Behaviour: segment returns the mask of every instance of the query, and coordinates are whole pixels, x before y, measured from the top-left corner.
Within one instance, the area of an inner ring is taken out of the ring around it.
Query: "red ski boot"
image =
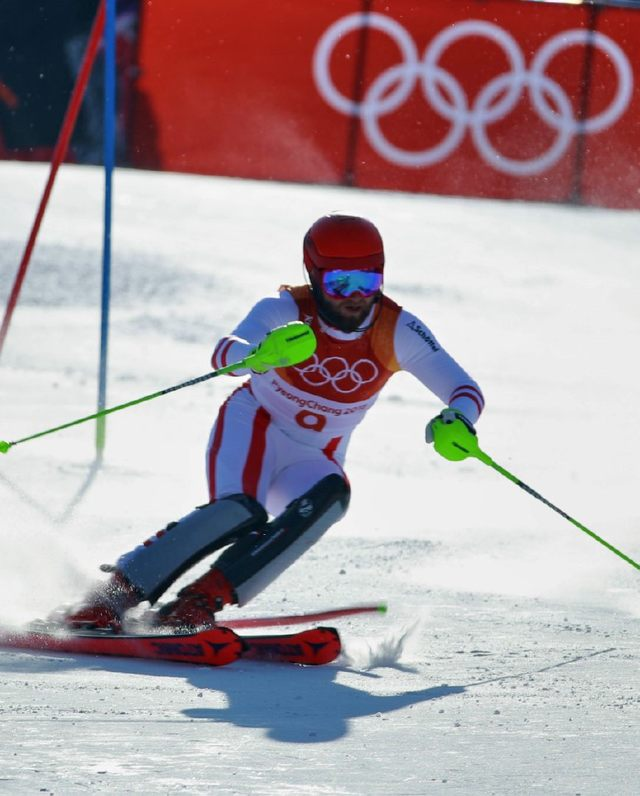
[[[156,612],[155,624],[159,627],[177,630],[188,630],[201,629],[215,625],[215,612],[221,610],[225,605],[237,602],[233,588],[224,575],[218,569],[211,569],[198,579],[181,590],[175,599],[162,607]]]
[[[140,594],[123,575],[116,571],[107,582],[96,587],[79,607],[63,616],[62,621],[63,625],[74,631],[87,630],[97,630],[118,633],[122,631],[122,619],[126,610],[138,604],[143,599]]]

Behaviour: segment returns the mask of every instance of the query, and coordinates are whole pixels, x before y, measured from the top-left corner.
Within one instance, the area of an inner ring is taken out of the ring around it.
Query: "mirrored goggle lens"
[[[358,293],[366,297],[373,295],[380,290],[383,282],[383,277],[381,273],[370,271],[337,270],[324,272],[322,278],[323,289],[327,295],[336,298],[346,298]]]

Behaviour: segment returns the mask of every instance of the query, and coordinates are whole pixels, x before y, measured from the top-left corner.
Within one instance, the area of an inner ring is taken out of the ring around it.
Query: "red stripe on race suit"
[[[332,461],[335,461],[334,456],[337,449],[343,437],[335,437],[324,447],[323,452],[326,457]]]
[[[233,340],[229,340],[225,348],[221,353],[222,366],[225,367],[229,364],[227,359],[231,347],[234,341]]]
[[[224,340],[220,340],[217,344],[213,352],[211,359],[211,364],[214,369],[218,369],[220,366],[218,355],[221,348],[223,344]]]
[[[220,409],[216,423],[214,435],[211,446],[208,453],[207,471],[208,475],[209,491],[209,496],[212,501],[215,497],[215,474],[216,460],[221,446],[222,440],[225,417],[228,403],[228,398]]]
[[[245,383],[239,387],[225,400],[220,409],[216,422],[214,436],[208,454],[207,470],[208,476],[210,500],[213,500],[215,496],[215,472],[216,460],[219,453],[222,442],[226,412],[230,400],[241,390],[247,389],[251,392],[249,383]]]
[[[458,394],[462,393],[466,393],[470,392],[474,393],[477,401],[481,404],[482,408],[484,407],[484,398],[481,392],[476,386],[468,384],[464,384],[458,386],[452,393],[450,397],[449,402],[450,402],[460,395]]]
[[[216,369],[219,367],[218,356],[218,352],[221,346],[223,341],[221,339],[216,345],[212,354],[211,359],[211,364],[214,369]]]
[[[335,453],[343,438],[341,437],[336,437],[331,439],[329,443],[323,448],[323,454],[331,461],[338,466],[346,483],[350,486],[350,481],[343,467],[335,458]]]
[[[482,413],[484,406],[484,399],[481,393],[477,389],[470,385],[463,385],[465,386],[458,387],[451,395],[448,403],[450,404],[456,399],[465,397],[471,399],[476,405],[479,414]]]
[[[212,356],[212,364],[215,369],[227,366],[227,358],[229,350],[234,341],[231,339],[223,338],[216,347]]]
[[[257,494],[258,483],[262,468],[266,446],[266,433],[271,420],[269,413],[262,407],[260,406],[256,412],[254,419],[251,440],[248,453],[243,472],[243,492],[250,495],[255,498]]]

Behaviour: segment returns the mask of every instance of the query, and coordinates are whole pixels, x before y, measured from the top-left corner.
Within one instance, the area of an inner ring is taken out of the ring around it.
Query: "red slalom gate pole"
[[[238,619],[225,621],[224,619],[219,620],[221,625],[234,629],[288,625],[320,621],[366,613],[386,613],[387,609],[386,604],[382,604],[344,607],[313,613],[307,613],[284,616],[279,616]]]
[[[53,153],[49,175],[18,271],[7,305],[0,331],[0,356],[3,349],[4,343],[12,317],[23,283],[58,170],[67,153],[69,144],[76,122],[94,61],[101,42],[105,21],[105,0],[101,0],[92,28],[86,50]]]

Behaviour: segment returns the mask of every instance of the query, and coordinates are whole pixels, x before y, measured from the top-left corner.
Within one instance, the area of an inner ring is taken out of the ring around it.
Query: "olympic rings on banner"
[[[320,38],[313,57],[313,73],[318,90],[327,103],[342,114],[361,117],[366,136],[374,150],[389,162],[409,168],[420,168],[441,162],[455,152],[468,129],[480,156],[496,170],[516,176],[529,176],[546,171],[564,155],[576,134],[599,132],[613,125],[626,110],[631,100],[633,88],[633,72],[627,56],[617,43],[603,33],[581,29],[571,29],[554,35],[536,52],[528,69],[518,42],[499,25],[480,20],[468,20],[444,29],[433,38],[420,60],[416,45],[408,31],[394,19],[376,12],[350,14],[332,24]],[[583,121],[576,118],[570,98],[562,87],[545,73],[549,63],[558,53],[569,47],[588,43],[605,54],[611,59],[617,78],[616,95],[605,109]],[[334,49],[343,36],[366,26],[390,36],[400,50],[402,61],[382,72],[368,88],[361,103],[356,103],[339,92],[331,78],[330,63]],[[546,152],[527,160],[510,158],[498,152],[490,140],[487,127],[504,118],[515,109],[526,88],[536,113],[557,135]],[[483,87],[472,104],[457,78],[439,65],[443,54],[454,43],[472,36],[487,38],[503,49],[509,64],[509,71],[496,76]],[[419,83],[424,97],[435,112],[450,123],[450,130],[437,145],[420,151],[402,149],[388,140],[380,126],[381,118],[396,111],[408,98]]]

